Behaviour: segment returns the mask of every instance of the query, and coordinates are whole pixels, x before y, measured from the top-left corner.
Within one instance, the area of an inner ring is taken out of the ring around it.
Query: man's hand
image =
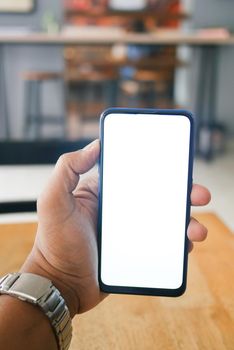
[[[37,235],[33,249],[22,270],[41,274],[49,277],[61,292],[67,302],[72,316],[89,310],[99,303],[106,295],[100,291],[97,276],[98,255],[97,250],[97,234],[96,230],[97,224],[98,194],[98,177],[96,173],[83,180],[79,181],[79,175],[85,173],[95,165],[99,155],[99,141],[97,140],[82,150],[66,154],[60,157],[48,184],[38,201],[38,214],[39,222]],[[210,201],[210,193],[206,188],[194,184],[191,195],[192,205],[200,206],[205,205]],[[201,241],[205,239],[207,234],[207,229],[195,219],[191,219],[188,231],[188,236],[191,241]]]

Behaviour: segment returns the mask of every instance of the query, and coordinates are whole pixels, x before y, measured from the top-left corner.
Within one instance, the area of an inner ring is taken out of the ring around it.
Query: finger
[[[190,240],[189,242],[188,251],[189,253],[193,250],[194,246],[192,242]]]
[[[206,187],[196,184],[194,184],[191,193],[191,204],[195,206],[201,206],[206,205],[210,202],[211,198],[211,195],[209,191]]]
[[[99,140],[95,140],[90,144],[83,149],[78,151],[65,154],[61,156],[56,164],[51,180],[51,186],[53,186],[54,191],[71,194],[76,187],[79,181],[79,175],[85,173],[91,169],[95,164],[98,158],[100,150]]]
[[[73,192],[73,195],[79,197],[79,194],[84,191],[87,193],[89,192],[89,193],[93,194],[96,198],[97,200],[98,196],[98,171],[96,168],[93,172],[84,178],[81,177],[81,178],[78,185]]]
[[[192,218],[191,219],[188,227],[187,234],[187,235],[190,241],[199,242],[205,240],[207,236],[208,231],[206,227],[199,223],[196,219]]]

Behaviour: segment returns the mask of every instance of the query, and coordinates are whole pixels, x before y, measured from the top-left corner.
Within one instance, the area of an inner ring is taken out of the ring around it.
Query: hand
[[[47,186],[38,201],[38,215],[39,221],[38,230],[33,250],[22,269],[24,271],[39,273],[49,277],[60,290],[67,302],[72,316],[89,310],[101,301],[106,295],[100,291],[97,276],[97,267],[98,263],[96,229],[97,225],[98,191],[98,177],[96,173],[83,180],[79,181],[79,174],[85,173],[95,165],[99,155],[99,141],[97,140],[82,150],[61,156],[57,163],[53,174]],[[191,219],[188,231],[188,236],[191,241],[201,241],[205,239],[208,230],[194,219]],[[191,195],[192,205],[206,205],[210,199],[209,191],[202,186],[194,185]]]

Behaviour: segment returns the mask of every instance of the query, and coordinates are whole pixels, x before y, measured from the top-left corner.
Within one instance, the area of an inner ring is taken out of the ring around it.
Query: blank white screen
[[[177,289],[182,285],[185,232],[188,168],[190,133],[190,122],[188,117],[171,115],[117,114],[113,113],[106,117],[104,123],[103,160],[102,230],[101,263],[101,281],[107,285],[122,286]]]

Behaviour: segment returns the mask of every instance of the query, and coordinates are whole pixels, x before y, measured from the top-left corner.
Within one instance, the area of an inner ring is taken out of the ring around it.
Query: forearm
[[[51,327],[48,319],[38,307],[10,296],[4,295],[0,295],[0,349],[16,350],[23,350],[27,349],[36,350],[56,350],[58,349],[55,336]]]
[[[12,349],[23,350],[28,349],[35,350],[40,349],[47,350],[57,350],[58,348],[56,337],[49,320],[39,306],[33,305],[28,302],[20,300],[12,296],[4,295],[0,295],[0,349]],[[53,275],[52,271],[48,271],[48,267],[43,264],[44,263],[38,253],[34,249],[24,264],[20,271],[21,272],[31,273],[45,277],[52,281],[53,285],[59,290],[69,309],[71,316],[74,316],[76,306],[73,301],[74,299],[72,290],[64,284],[62,278],[60,279]]]

